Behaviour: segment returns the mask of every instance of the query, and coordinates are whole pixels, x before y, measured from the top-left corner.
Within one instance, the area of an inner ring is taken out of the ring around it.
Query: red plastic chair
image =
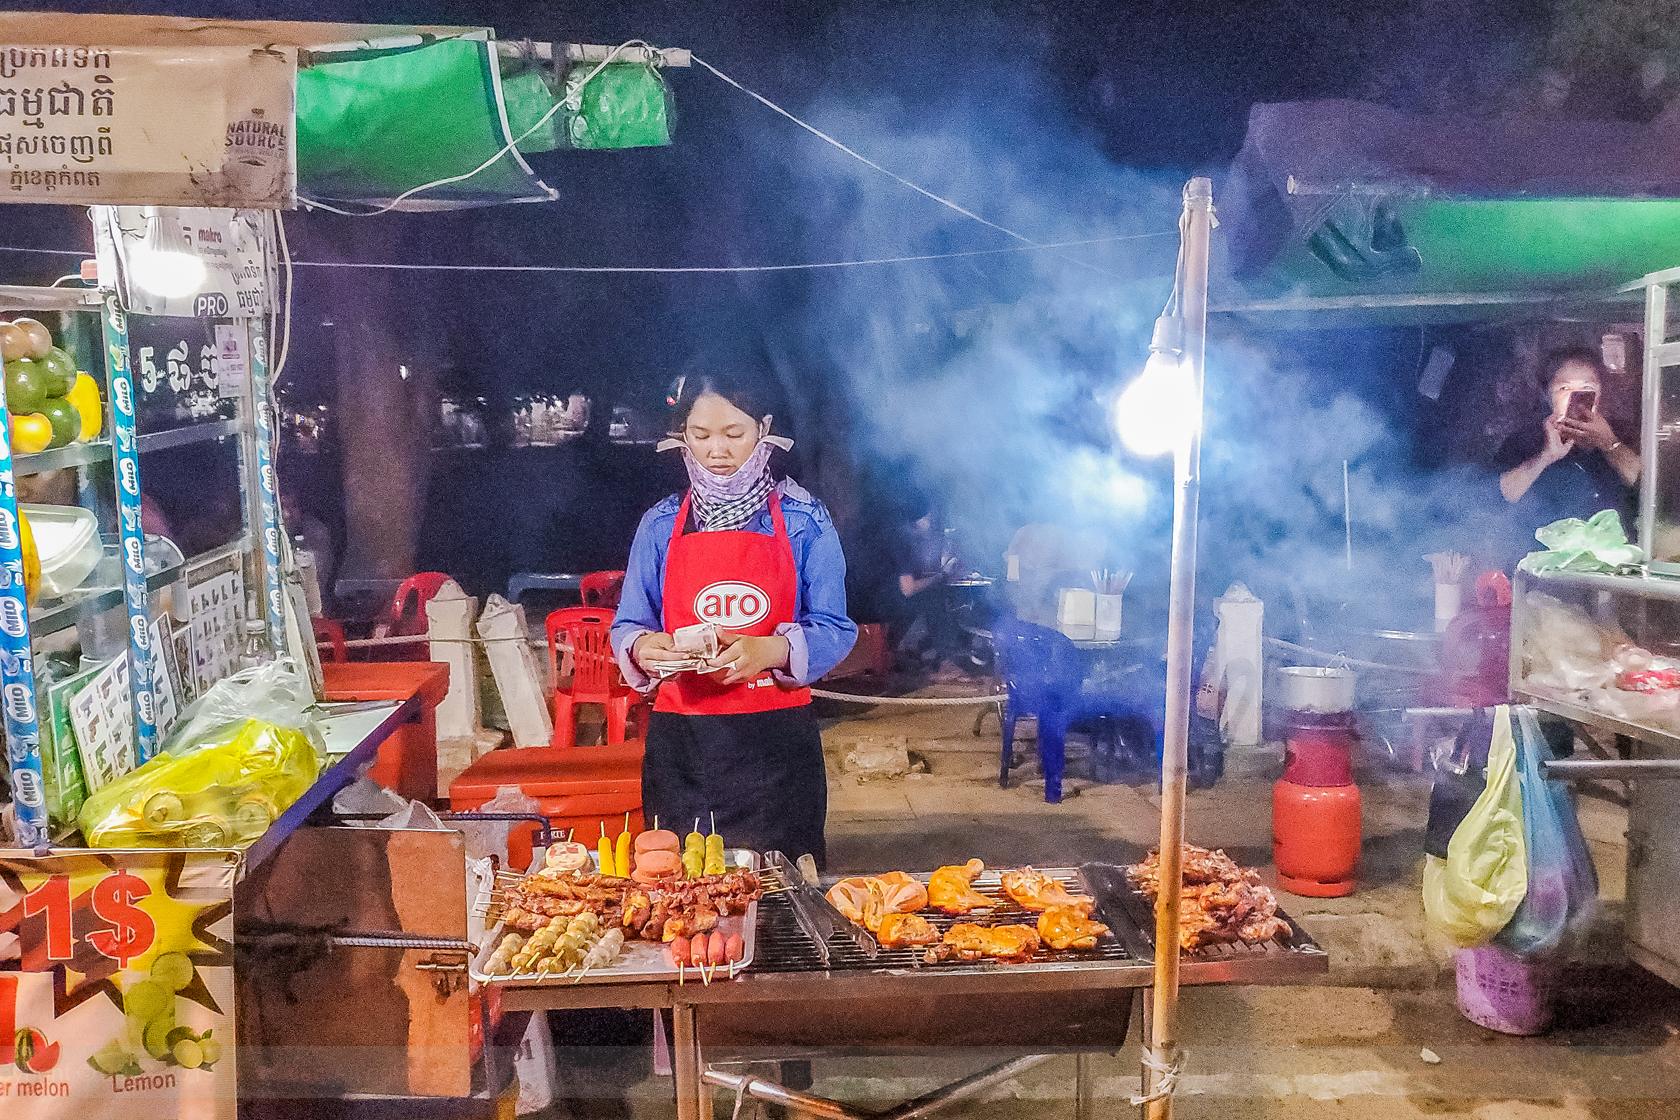
[[[344,630],[339,622],[315,615],[311,620],[314,638],[318,648],[325,648],[327,655],[322,660],[333,663],[347,663],[349,659]]]
[[[557,609],[547,617],[545,624],[551,660],[556,675],[553,747],[571,747],[576,745],[576,705],[584,703],[600,704],[606,709],[607,743],[625,742],[632,706],[641,707],[641,696],[623,681],[612,651],[609,633],[613,618],[611,612],[594,606]],[[557,640],[563,633],[570,645],[574,668],[570,691],[559,688],[560,653]]]
[[[584,606],[616,610],[620,600],[625,575],[625,571],[599,571],[586,574],[580,580],[580,591]]]
[[[425,635],[429,629],[425,606],[451,577],[443,573],[428,572],[414,574],[402,582],[392,601],[389,621],[375,627],[374,637]],[[429,646],[422,642],[376,647],[374,661],[430,661]]]

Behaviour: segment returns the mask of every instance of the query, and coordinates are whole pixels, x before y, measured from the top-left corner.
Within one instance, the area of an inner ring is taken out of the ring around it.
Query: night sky
[[[1249,106],[1261,102],[1355,96],[1417,111],[1506,109],[1527,97],[1548,34],[1547,6],[1534,0],[1371,4],[1357,0],[1109,5],[1076,2],[690,3],[356,3],[147,5],[149,11],[190,16],[493,25],[500,38],[681,46],[886,166],[1033,240],[1048,241],[1173,231],[1185,177],[1221,174],[1241,145]],[[503,404],[521,393],[585,391],[603,420],[613,401],[651,409],[674,374],[724,339],[764,346],[812,431],[798,432],[806,471],[847,491],[824,494],[851,541],[864,541],[907,484],[942,497],[985,568],[1012,527],[1052,506],[1131,526],[1120,562],[1147,563],[1168,506],[1092,511],[1091,485],[1166,493],[1154,467],[1118,475],[1100,406],[1141,353],[1169,284],[1174,242],[1169,236],[1074,253],[1081,264],[1022,254],[817,275],[595,278],[407,277],[400,292],[415,339],[441,361],[445,391]],[[299,259],[499,264],[678,265],[782,264],[1005,248],[1010,239],[892,184],[697,68],[668,74],[678,117],[672,147],[620,152],[557,152],[530,157],[558,201],[467,212],[354,219],[299,212],[287,221]],[[433,467],[420,563],[461,574],[482,593],[513,571],[616,566],[640,508],[675,484],[667,465],[598,443],[541,458],[492,453],[459,469]],[[301,270],[289,390],[297,403],[331,399],[330,315]],[[79,249],[91,240],[74,208],[0,207],[0,245]],[[339,526],[331,455],[297,466],[315,515]],[[63,261],[2,254],[9,282],[49,282]],[[130,5],[47,3],[40,9],[130,13]],[[1383,364],[1385,340],[1362,343]]]

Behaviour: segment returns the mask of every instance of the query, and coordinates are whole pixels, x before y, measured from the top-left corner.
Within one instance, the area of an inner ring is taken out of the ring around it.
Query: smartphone
[[[1565,410],[1565,417],[1570,420],[1585,421],[1595,413],[1598,397],[1598,391],[1594,389],[1579,389],[1571,392]]]

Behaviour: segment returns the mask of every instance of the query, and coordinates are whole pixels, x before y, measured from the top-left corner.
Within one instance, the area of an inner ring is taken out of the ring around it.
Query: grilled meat
[[[945,933],[943,943],[952,947],[961,955],[971,954],[1018,962],[1027,960],[1037,951],[1041,943],[1038,933],[1031,927],[1019,925],[986,926],[960,922]]]
[[[970,884],[985,870],[982,860],[972,859],[965,864],[941,867],[932,874],[928,887],[930,905],[946,913],[965,914],[977,909],[988,909],[996,906],[996,901],[973,890]]]
[[[877,940],[882,948],[891,950],[911,946],[927,945],[940,941],[939,932],[921,915],[912,913],[891,912],[883,915],[877,933]]]
[[[910,875],[900,871],[892,871],[879,876],[855,877],[839,880],[827,893],[827,899],[848,919],[874,932],[879,929],[885,916],[892,913],[910,913],[928,905],[928,889]]]
[[[1006,871],[1001,876],[1001,886],[1014,901],[1028,910],[1045,911],[1053,907],[1062,907],[1081,911],[1088,916],[1095,906],[1093,898],[1072,895],[1060,881],[1027,865],[1019,870]]]
[[[1223,852],[1185,844],[1183,854],[1183,885],[1181,889],[1180,944],[1184,950],[1194,950],[1212,944],[1240,941],[1258,943],[1291,933],[1290,924],[1276,916],[1277,902],[1271,891],[1260,880],[1256,871],[1240,867]],[[1144,861],[1127,869],[1128,879],[1153,901],[1159,897],[1159,852],[1153,850]]]
[[[1075,907],[1051,906],[1043,911],[1037,922],[1038,933],[1051,948],[1056,950],[1077,949],[1095,949],[1099,937],[1109,932],[1109,926],[1088,919],[1088,909]]]

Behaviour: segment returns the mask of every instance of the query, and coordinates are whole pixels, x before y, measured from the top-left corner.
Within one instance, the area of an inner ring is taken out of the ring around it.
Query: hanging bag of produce
[[[1485,788],[1451,838],[1446,859],[1427,854],[1423,886],[1423,901],[1429,920],[1458,946],[1473,947],[1485,944],[1506,925],[1527,892],[1527,879],[1522,796],[1517,770],[1516,748],[1508,706],[1496,708]]]
[[[1599,897],[1596,876],[1577,818],[1572,790],[1566,782],[1546,780],[1543,763],[1554,756],[1531,707],[1517,708],[1518,718],[1516,742],[1523,812],[1525,849],[1528,868],[1526,896],[1494,942],[1520,954],[1530,954],[1555,948],[1567,930],[1592,913]]]

